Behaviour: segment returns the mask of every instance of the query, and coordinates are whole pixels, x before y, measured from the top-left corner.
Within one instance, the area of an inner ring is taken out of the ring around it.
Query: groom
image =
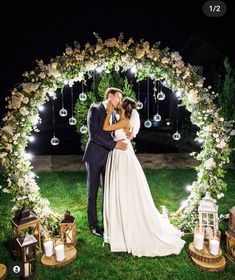
[[[103,131],[103,126],[105,118],[107,114],[106,109],[109,101],[111,102],[115,108],[118,106],[122,98],[123,92],[117,88],[111,87],[106,90],[105,95],[105,100],[99,104],[93,105],[89,108],[87,119],[88,125],[89,137],[85,152],[83,159],[85,162],[87,173],[87,190],[88,198],[87,205],[88,221],[90,229],[92,233],[98,236],[103,236],[103,230],[98,226],[97,209],[97,194],[99,185],[101,182],[102,190],[102,210],[103,208],[104,180],[105,176],[105,169],[108,153],[115,148],[118,149],[124,150],[127,148],[127,144],[121,141],[114,141],[110,132]]]

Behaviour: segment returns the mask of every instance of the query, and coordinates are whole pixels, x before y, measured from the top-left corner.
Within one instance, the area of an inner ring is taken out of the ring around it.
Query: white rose
[[[216,147],[222,149],[226,146],[226,142],[223,140],[218,144],[217,143]]]
[[[21,115],[26,116],[29,114],[28,109],[27,111],[26,107],[21,107],[20,110],[19,110]]]
[[[215,167],[216,166],[215,162],[213,158],[209,158],[211,159],[206,160],[204,164],[205,169],[209,170]]]
[[[26,104],[29,102],[29,98],[28,97],[24,97],[23,99],[23,103]]]
[[[188,95],[188,99],[189,103],[193,105],[198,103],[199,101],[199,99],[196,91],[194,90],[190,90],[190,91]]]

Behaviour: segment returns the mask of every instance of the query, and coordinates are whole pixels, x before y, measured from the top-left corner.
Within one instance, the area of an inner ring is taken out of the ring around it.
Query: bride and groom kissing
[[[90,107],[87,118],[89,135],[88,141],[83,159],[85,162],[87,173],[87,196],[88,194],[87,206],[88,222],[92,233],[103,238],[105,243],[108,243],[112,252],[127,252],[139,257],[145,256],[150,257],[171,255],[172,254],[179,254],[184,246],[185,242],[181,237],[183,233],[173,226],[169,221],[161,215],[155,206],[145,175],[132,147],[131,140],[138,133],[140,126],[140,122],[139,115],[136,109],[136,102],[132,99],[127,97],[122,100],[123,92],[117,88],[111,87],[106,90],[103,102]],[[97,196],[99,185],[102,187],[102,216],[104,229],[99,227],[97,212]],[[120,110],[120,116],[119,121],[115,120],[115,109]]]

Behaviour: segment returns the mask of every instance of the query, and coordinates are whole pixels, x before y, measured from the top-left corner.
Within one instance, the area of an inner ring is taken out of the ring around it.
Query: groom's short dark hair
[[[105,90],[105,95],[104,96],[105,100],[108,99],[109,94],[111,94],[115,95],[116,92],[120,92],[123,96],[123,91],[121,89],[113,87],[109,87],[111,88],[107,88],[106,92]]]

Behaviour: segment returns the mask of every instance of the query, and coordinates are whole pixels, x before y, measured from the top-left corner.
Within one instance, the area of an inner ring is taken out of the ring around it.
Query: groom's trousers
[[[85,161],[87,173],[87,187],[88,185],[87,194],[87,198],[88,196],[87,203],[87,208],[88,220],[89,226],[94,226],[94,227],[98,226],[97,207],[97,195],[99,186],[101,183],[102,191],[102,220],[103,218],[103,208],[104,188],[105,168],[105,164],[101,165],[94,164],[86,162]]]

